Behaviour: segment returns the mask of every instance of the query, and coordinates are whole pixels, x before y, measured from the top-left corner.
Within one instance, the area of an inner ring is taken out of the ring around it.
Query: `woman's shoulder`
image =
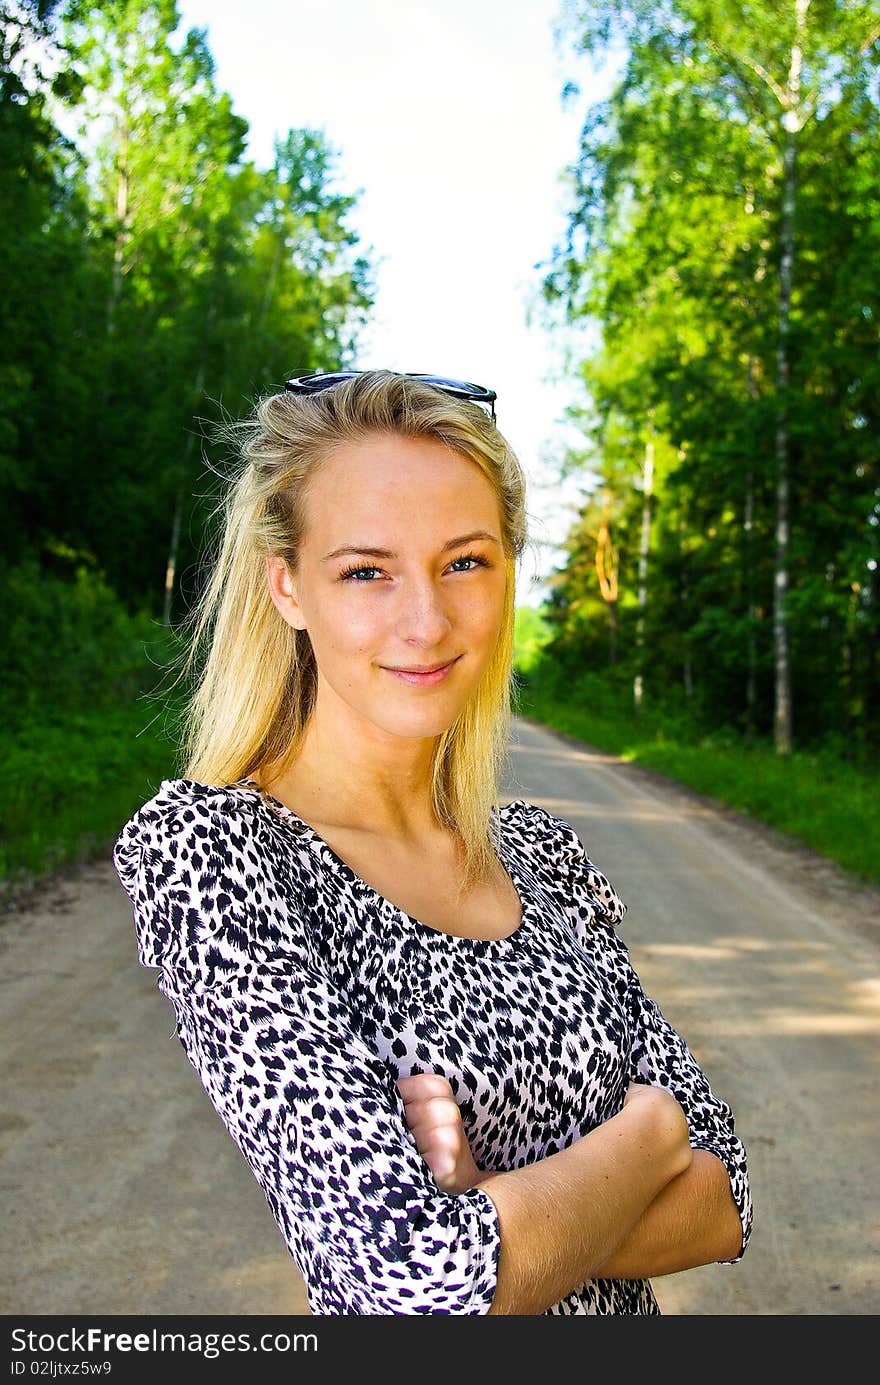
[[[544,887],[557,896],[566,913],[573,914],[580,925],[600,920],[616,924],[625,916],[627,908],[603,869],[592,860],[579,833],[569,820],[538,804],[525,799],[514,799],[501,808],[502,833],[510,848],[517,850]]]
[[[248,807],[257,797],[256,784],[244,778],[231,783],[211,784],[184,777],[162,779],[154,793],[133,813],[133,819],[143,824],[159,823],[170,815],[180,815],[183,820],[192,820],[215,813],[228,814]]]
[[[557,855],[561,858],[576,855],[585,849],[571,823],[539,804],[526,799],[518,798],[506,802],[501,809],[501,820],[506,838],[542,852]]]
[[[214,785],[183,778],[163,779],[154,793],[135,810],[119,831],[113,850],[114,863],[125,885],[132,872],[137,870],[145,852],[151,853],[153,859],[164,857],[176,861],[191,860],[193,870],[197,869],[205,852],[221,849],[231,857],[241,850],[248,827],[253,818],[253,802],[244,795],[241,784]]]
[[[217,786],[185,778],[163,779],[153,795],[137,809],[119,831],[112,853],[115,870],[133,905],[141,961],[146,965],[164,965],[177,955],[214,954],[229,966],[246,953],[265,953],[294,940],[292,931],[297,918],[307,860],[306,848],[298,849],[294,833],[282,844],[278,836],[286,830],[264,806],[257,788],[247,780]]]
[[[217,785],[182,777],[163,779],[153,795],[139,806],[119,832],[117,843],[121,851],[146,845],[173,850],[176,838],[185,837],[195,840],[211,837],[215,844],[226,839],[231,851],[243,845],[250,830],[278,820],[277,816],[267,811],[267,801],[254,782],[245,778],[229,783]]]

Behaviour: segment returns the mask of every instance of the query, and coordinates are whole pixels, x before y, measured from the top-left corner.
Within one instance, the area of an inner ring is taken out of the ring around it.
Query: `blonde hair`
[[[506,576],[503,620],[494,654],[480,682],[452,725],[438,736],[432,759],[432,801],[437,820],[458,831],[464,845],[464,889],[488,874],[498,839],[499,782],[507,749],[516,685],[512,664],[515,609],[516,566],[526,544],[525,479],[515,454],[483,409],[389,370],[370,370],[319,394],[304,396],[278,392],[259,401],[250,419],[226,425],[223,432],[237,442],[239,466],[217,509],[223,520],[216,558],[201,597],[184,622],[187,644],[183,673],[190,675],[193,688],[182,719],[183,775],[190,779],[220,786],[271,770],[276,779],[297,756],[314,703],[317,688],[316,663],[307,631],[290,627],[275,607],[267,586],[266,557],[280,553],[294,572],[306,524],[306,496],[309,478],[337,446],[383,433],[438,440],[476,464],[493,485],[499,504]]]

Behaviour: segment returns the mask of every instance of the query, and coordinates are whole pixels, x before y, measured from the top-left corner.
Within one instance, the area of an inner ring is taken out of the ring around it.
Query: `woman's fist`
[[[456,1194],[475,1186],[482,1176],[474,1161],[450,1083],[441,1074],[416,1074],[398,1079],[397,1086],[403,1098],[407,1122],[422,1156],[430,1169],[437,1184],[444,1191]]]

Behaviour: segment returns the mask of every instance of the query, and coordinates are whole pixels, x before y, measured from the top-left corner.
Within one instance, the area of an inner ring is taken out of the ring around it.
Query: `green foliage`
[[[0,622],[6,634],[7,650],[0,704],[3,721],[6,726],[25,727],[49,715],[63,715],[127,704],[140,693],[153,668],[157,682],[173,657],[175,638],[148,614],[129,614],[103,578],[92,566],[80,563],[70,578],[47,571],[31,556],[0,580]]]
[[[319,131],[293,130],[279,140],[274,167],[260,170],[244,156],[247,125],[217,86],[205,35],[198,29],[178,36],[179,12],[173,0],[105,0],[96,4],[68,3],[55,27],[46,22],[65,82],[50,82],[38,70],[0,83],[0,271],[7,289],[0,310],[0,528],[9,562],[58,540],[91,557],[131,611],[145,607],[164,617],[166,572],[173,564],[173,614],[186,606],[216,493],[210,423],[248,410],[256,394],[276,386],[290,370],[311,363],[345,362],[372,303],[371,268],[347,222],[355,199],[336,188],[335,155]],[[57,122],[80,131],[73,141],[60,135]]]
[[[179,653],[172,631],[198,586],[223,467],[211,434],[211,423],[242,414],[294,369],[349,363],[372,301],[371,265],[348,221],[356,200],[337,186],[336,156],[319,130],[291,130],[279,139],[272,168],[259,168],[245,156],[247,124],[218,85],[205,31],[182,32],[176,0],[23,0],[0,6],[0,278],[0,552],[0,615],[6,640],[0,704],[6,736],[0,782],[0,872],[37,871],[103,845],[174,757],[170,686]]]
[[[804,28],[795,28],[796,7],[755,0],[744,10],[739,0],[574,0],[564,13],[572,48],[600,56],[611,43],[624,44],[627,61],[610,99],[588,111],[578,161],[572,171],[568,234],[544,282],[549,314],[598,327],[599,346],[580,365],[583,401],[569,411],[585,434],[575,462],[596,472],[595,488],[573,528],[547,604],[557,649],[598,668],[610,662],[610,626],[595,572],[597,514],[606,512],[620,557],[617,656],[629,675],[642,674],[642,714],[665,705],[674,687],[692,716],[760,738],[772,732],[778,683],[774,603],[783,577],[796,743],[806,750],[835,736],[855,763],[880,748],[880,606],[877,582],[880,542],[878,293],[880,26],[876,6],[833,0],[803,9]],[[780,268],[786,245],[785,148],[796,158],[791,302],[783,329]],[[779,557],[780,476],[789,491],[784,562]],[[654,453],[653,495],[645,496],[645,458],[649,443]],[[804,59],[793,80],[794,45]],[[786,374],[779,372],[783,336]]]
[[[8,886],[102,851],[157,777],[172,777],[176,754],[176,729],[185,689],[176,678],[182,648],[176,636],[147,614],[130,615],[97,571],[79,561],[72,575],[52,574],[30,559],[4,575],[0,588],[0,617],[8,635],[8,655],[0,703],[0,877]],[[76,555],[55,552],[55,562],[76,562]]]
[[[529,606],[522,606],[516,608],[515,619],[513,665],[518,672],[527,673],[537,660],[542,647],[552,636],[552,629],[539,610]]]
[[[247,125],[218,86],[204,33],[196,29],[177,37],[180,13],[171,0],[105,0],[99,4],[69,6],[62,36],[79,83],[80,150],[87,169],[86,262],[71,290],[88,322],[79,362],[89,406],[65,459],[65,495],[77,481],[61,537],[95,557],[111,583],[135,608],[149,592],[152,610],[164,613],[164,583],[171,561],[177,610],[186,603],[186,583],[193,582],[216,492],[213,450],[208,438],[212,422],[246,411],[257,393],[271,387],[304,360],[345,358],[370,303],[369,268],[345,222],[354,200],[334,188],[334,155],[320,133],[294,129],[280,141],[273,169],[260,169],[243,157]],[[42,522],[56,536],[61,521],[55,509]],[[127,543],[117,543],[123,517]]]
[[[161,780],[178,774],[174,736],[173,703],[162,708],[135,700],[126,705],[57,717],[48,712],[14,733],[4,725],[0,738],[0,899],[61,866],[80,863],[107,852],[124,821],[153,793]]]

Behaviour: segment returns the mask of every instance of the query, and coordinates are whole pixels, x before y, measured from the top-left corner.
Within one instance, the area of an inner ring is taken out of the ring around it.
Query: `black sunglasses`
[[[496,420],[494,404],[497,397],[496,392],[474,383],[423,373],[396,372],[408,378],[421,381],[453,397],[489,404],[493,424]],[[311,394],[323,391],[366,372],[359,370],[344,370],[333,372],[313,372],[293,377],[285,381],[284,390],[296,394]]]

